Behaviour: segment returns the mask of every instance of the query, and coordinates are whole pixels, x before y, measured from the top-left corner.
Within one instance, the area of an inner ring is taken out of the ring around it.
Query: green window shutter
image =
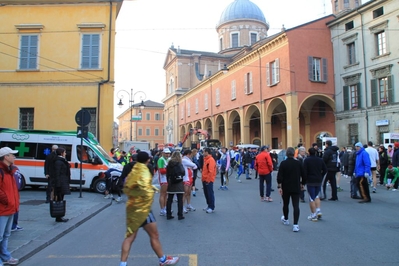
[[[361,83],[359,83],[357,84],[357,88],[358,104],[358,108],[362,108],[363,107],[362,102],[362,96]]]
[[[313,57],[309,56],[308,57],[308,76],[309,80],[313,81]]]
[[[372,79],[371,82],[371,105],[373,106],[377,106],[379,105],[378,88],[378,80],[376,79]]]
[[[388,81],[388,103],[394,103],[395,101],[394,96],[393,79],[393,75],[387,77]]]
[[[345,111],[350,110],[350,106],[349,91],[349,86],[343,86],[343,95],[344,109]]]
[[[323,81],[326,82],[328,81],[327,63],[327,59],[326,58],[322,58],[322,68],[323,74],[322,72],[323,76]]]

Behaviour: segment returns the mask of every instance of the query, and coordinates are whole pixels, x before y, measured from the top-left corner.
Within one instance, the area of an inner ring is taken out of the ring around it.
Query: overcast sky
[[[216,30],[216,25],[223,11],[234,0],[124,0],[122,8],[117,19],[116,29],[115,84],[115,105],[118,101],[117,92],[124,89],[129,92],[132,87],[134,92],[145,91],[147,100],[161,102],[165,95],[165,74],[163,66],[168,48],[173,44],[177,48],[213,52],[218,52],[218,36]],[[332,13],[330,0],[250,0],[262,10],[270,26],[269,35],[279,32],[284,24],[285,28],[290,28],[330,14]],[[115,117],[128,108],[128,95],[123,92],[125,106],[121,109],[115,107]],[[134,99],[135,103],[139,102],[142,94],[138,93]]]

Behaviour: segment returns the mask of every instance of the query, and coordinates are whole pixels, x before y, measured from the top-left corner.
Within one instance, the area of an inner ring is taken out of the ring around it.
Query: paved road
[[[158,216],[159,210],[157,194],[153,207],[158,223],[162,243],[165,253],[182,256],[179,265],[249,265],[253,266],[272,265],[398,265],[397,239],[399,235],[399,192],[387,191],[379,187],[377,193],[372,195],[373,202],[369,204],[358,204],[357,200],[349,199],[349,180],[344,178],[341,182],[344,192],[339,192],[339,202],[322,202],[323,220],[318,222],[308,221],[309,208],[307,203],[301,203],[300,232],[294,233],[291,226],[283,226],[280,221],[282,206],[275,191],[272,195],[275,201],[271,203],[259,202],[258,181],[254,179],[237,183],[233,180],[228,191],[216,191],[216,213],[208,214],[202,211],[205,201],[201,189],[192,203],[198,211],[187,214],[185,220],[180,221],[176,219],[168,221],[163,217]],[[50,265],[119,265],[120,248],[124,233],[124,203],[111,205],[83,224],[20,264],[24,266],[37,265],[45,266]],[[132,249],[128,265],[157,265],[157,259],[151,249],[145,232],[141,231]]]

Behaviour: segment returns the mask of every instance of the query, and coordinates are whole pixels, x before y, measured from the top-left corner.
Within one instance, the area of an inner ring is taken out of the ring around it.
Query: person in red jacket
[[[210,148],[205,148],[203,153],[204,159],[204,161],[202,171],[202,179],[204,194],[206,199],[207,207],[203,209],[207,213],[213,213],[215,208],[215,200],[213,186],[215,180],[216,174],[216,163],[212,156],[212,152]]]
[[[271,197],[270,198],[271,191],[272,179],[273,163],[270,155],[268,151],[269,146],[262,146],[261,148],[261,152],[256,156],[255,161],[255,170],[258,172],[259,176],[259,189],[260,193],[261,201],[271,202],[273,201]],[[266,181],[266,197],[264,197],[264,184]]]
[[[4,264],[10,265],[14,265],[18,264],[19,260],[12,257],[8,249],[8,238],[10,237],[14,214],[19,211],[19,194],[17,185],[15,181],[14,174],[16,168],[12,166],[15,160],[15,156],[18,152],[17,150],[13,150],[8,147],[4,147],[0,149],[0,258]]]

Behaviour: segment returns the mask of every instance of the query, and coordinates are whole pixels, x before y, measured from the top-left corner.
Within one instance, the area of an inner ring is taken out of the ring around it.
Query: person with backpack
[[[4,147],[0,149],[0,233],[0,247],[1,245],[0,253],[0,257],[4,264],[14,265],[18,264],[19,260],[12,257],[8,249],[8,240],[11,234],[11,230],[13,217],[15,213],[19,211],[19,194],[18,190],[17,185],[14,178],[14,174],[16,170],[13,166],[15,159],[15,155],[20,151],[16,150],[13,150],[8,147]]]
[[[185,170],[182,163],[182,159],[181,155],[179,151],[174,151],[168,163],[166,168],[167,186],[167,196],[168,194],[166,205],[166,212],[167,220],[173,219],[172,212],[172,208],[171,208],[173,200],[174,195],[176,194],[178,205],[178,220],[186,219],[183,215],[183,197],[185,192],[184,185]]]
[[[325,147],[323,158],[322,158],[327,167],[327,174],[324,180],[323,185],[323,198],[321,199],[326,199],[326,188],[327,182],[330,182],[331,190],[332,190],[332,194],[331,198],[327,199],[330,201],[338,201],[337,192],[337,188],[336,175],[339,170],[339,164],[338,166],[339,161],[338,152],[339,148],[337,146],[333,146],[331,140],[327,140],[325,144],[326,148]]]

